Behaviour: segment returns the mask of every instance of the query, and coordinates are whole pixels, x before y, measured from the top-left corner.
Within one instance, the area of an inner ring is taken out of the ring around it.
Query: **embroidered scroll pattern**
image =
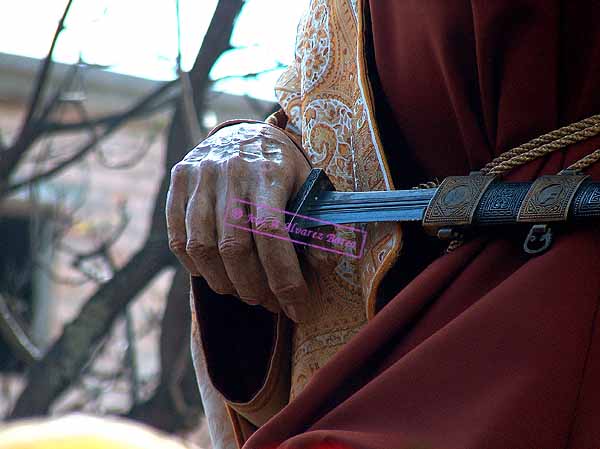
[[[280,104],[289,117],[289,122],[301,135],[303,148],[315,167],[325,169],[337,190],[382,190],[386,188],[384,180],[385,169],[380,162],[383,158],[371,131],[372,124],[367,108],[371,107],[363,96],[364,87],[361,91],[358,60],[359,54],[358,12],[362,9],[362,0],[312,0],[307,14],[301,22],[298,31],[295,66],[290,67],[277,83],[276,92]],[[371,296],[377,274],[399,246],[400,236],[394,227],[382,224],[367,227],[368,239],[364,257],[359,261],[346,257],[338,257],[336,267],[329,273],[321,273],[308,281],[315,294],[313,308],[314,318],[310,323],[295,326],[292,345],[292,398],[302,389],[316,371],[366,323],[365,300]]]
[[[330,23],[329,11],[326,0],[315,0],[310,8],[311,13],[304,16],[299,29],[301,30],[298,36],[296,54],[297,62],[301,71],[301,91],[302,95],[306,95],[316,87],[320,82],[324,80],[331,61],[331,38],[329,30],[329,21]]]

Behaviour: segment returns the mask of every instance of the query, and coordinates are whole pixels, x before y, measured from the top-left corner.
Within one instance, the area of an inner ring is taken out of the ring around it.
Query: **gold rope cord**
[[[584,157],[573,164],[565,170],[579,171],[584,169],[588,167],[596,162],[600,160],[600,149],[596,149],[594,152]]]
[[[600,134],[600,114],[585,119],[550,132],[534,139],[524,144],[503,153],[492,161],[484,166],[481,170],[484,174],[497,175],[503,174],[517,167],[571,145],[593,137]],[[579,160],[568,169],[581,170],[588,167],[600,159],[600,149],[599,149]]]

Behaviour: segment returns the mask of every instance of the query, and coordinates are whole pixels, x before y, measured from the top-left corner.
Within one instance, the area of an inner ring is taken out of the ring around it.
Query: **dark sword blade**
[[[320,192],[306,199],[299,213],[312,219],[310,220],[298,217],[295,222],[300,226],[310,228],[322,225],[319,221],[329,222],[337,224],[367,222],[402,221],[422,221],[424,212],[437,189],[377,191],[361,192],[344,192],[328,191]]]

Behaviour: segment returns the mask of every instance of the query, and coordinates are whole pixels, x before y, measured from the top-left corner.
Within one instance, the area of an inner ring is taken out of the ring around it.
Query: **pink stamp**
[[[367,234],[364,230],[350,226],[338,224],[290,212],[262,204],[258,204],[240,199],[231,199],[226,208],[225,225],[248,231],[252,233],[287,241],[358,259],[363,255]],[[276,216],[288,218],[282,223]],[[297,224],[298,218],[302,224]]]

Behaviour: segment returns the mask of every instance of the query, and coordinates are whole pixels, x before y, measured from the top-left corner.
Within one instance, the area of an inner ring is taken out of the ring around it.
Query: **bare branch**
[[[126,206],[123,202],[120,207],[120,220],[111,233],[107,237],[102,236],[101,242],[92,249],[87,251],[83,251],[76,250],[63,243],[61,250],[72,257],[71,266],[76,269],[83,275],[85,280],[90,280],[99,284],[106,282],[106,280],[113,276],[117,268],[111,256],[110,250],[113,245],[122,235],[129,222],[129,216],[127,212]],[[95,261],[104,263],[105,267],[110,271],[110,275],[104,276],[93,271],[87,267],[87,262],[93,262]]]
[[[188,341],[190,329],[190,312],[187,298],[189,293],[188,288],[188,273],[180,267],[175,272],[167,298],[167,305],[162,318],[160,345],[161,379],[151,398],[140,404],[135,404],[126,416],[166,431],[188,429],[196,424],[203,411],[199,393],[195,382],[189,382],[189,377],[194,377],[189,346],[180,342]]]
[[[138,372],[138,356],[136,348],[136,339],[134,327],[133,316],[130,308],[128,307],[125,313],[127,347],[126,354],[127,364],[129,369],[130,391],[131,402],[136,405],[139,401],[140,393],[140,382]]]
[[[104,149],[100,147],[96,149],[95,153],[99,161],[104,167],[112,169],[118,169],[118,170],[130,168],[135,165],[148,153],[154,142],[164,131],[164,127],[160,127],[162,128],[153,130],[147,133],[145,137],[140,143],[137,150],[131,150],[131,154],[128,155],[128,159],[116,162],[111,161],[107,156]]]
[[[64,23],[71,7],[73,0],[68,0],[61,18],[58,24],[47,55],[43,62],[41,69],[38,74],[35,86],[26,117],[23,125],[23,129],[27,129],[32,123],[32,121],[36,114],[39,105],[43,97],[43,93],[48,82],[51,68],[54,50],[59,36],[64,28]]]
[[[254,72],[250,72],[245,74],[237,75],[230,75],[224,76],[211,80],[212,83],[216,83],[233,79],[238,79],[236,80],[245,79],[254,79],[261,75],[271,72],[280,70],[284,69],[288,66],[282,63],[278,63],[278,64],[274,66],[260,71]]]
[[[0,294],[0,333],[11,349],[13,350],[16,357],[27,365],[31,365],[40,359],[42,355],[41,351],[29,337],[9,308],[6,299]]]
[[[108,126],[123,119],[136,118],[142,118],[150,116],[158,112],[163,110],[173,104],[179,97],[179,93],[167,96],[162,99],[151,104],[140,110],[133,116],[130,111],[135,108],[135,106],[125,111],[117,113],[113,113],[83,121],[62,123],[49,121],[43,123],[39,125],[40,134],[51,134],[67,132],[72,132],[102,126]],[[173,81],[170,83],[175,83],[178,81]]]
[[[71,7],[73,0],[68,0],[61,18],[56,29],[47,55],[43,62],[36,79],[35,85],[24,120],[17,138],[14,144],[3,153],[3,157],[0,163],[0,180],[7,180],[12,171],[20,161],[29,145],[35,140],[34,131],[36,122],[35,117],[44,94],[50,75],[54,50],[59,36],[64,28],[64,23]],[[0,185],[0,191],[3,190]]]
[[[47,276],[55,283],[73,286],[81,286],[85,284],[90,280],[86,277],[77,279],[75,278],[69,278],[59,274],[55,270],[54,265],[37,259],[35,261],[36,265],[43,269]]]
[[[218,4],[206,34],[201,48],[194,64],[190,72],[190,80],[194,88],[194,102],[197,109],[200,110],[203,104],[203,100],[209,81],[209,76],[211,68],[223,52],[231,48],[229,42],[234,23],[243,5],[244,0],[220,0]]]
[[[203,132],[201,127],[193,100],[194,94],[188,73],[181,71],[179,76],[181,81],[182,89],[182,100],[183,116],[186,126],[187,134],[191,144],[195,144],[200,141]]]
[[[44,180],[58,174],[73,163],[81,159],[101,141],[114,131],[117,126],[115,126],[107,129],[99,135],[92,138],[70,156],[51,168],[41,173],[36,174],[22,181],[16,183],[7,187],[5,193],[11,193],[27,186]]]
[[[66,325],[60,338],[30,372],[27,385],[17,402],[11,414],[12,418],[24,417],[47,412],[50,405],[79,375],[82,369],[93,356],[97,347],[125,306],[142,290],[144,286],[160,272],[171,259],[167,245],[146,244],[110,281],[102,285],[91,297],[83,307],[75,320]]]
[[[116,319],[133,298],[165,267],[176,263],[168,247],[165,214],[165,201],[170,179],[170,168],[184,156],[189,144],[186,140],[182,117],[182,106],[178,105],[172,119],[167,140],[166,169],[157,194],[151,220],[150,232],[142,248],[109,281],[104,284],[91,296],[75,319],[64,328],[63,334],[31,371],[28,381],[11,414],[11,419],[45,413],[58,396],[68,388],[80,375],[82,370]],[[194,85],[194,104],[198,111],[203,110],[210,70],[221,53],[227,48],[235,20],[243,4],[243,0],[220,0],[189,77]]]
[[[44,172],[36,174],[24,180],[9,186],[2,192],[0,187],[0,195],[13,192],[24,187],[51,177],[59,173],[67,167],[83,157],[97,145],[130,119],[136,116],[149,105],[175,85],[176,81],[172,81],[164,84],[119,116],[115,116],[114,120],[108,123],[102,131],[91,138],[70,156],[62,161],[58,164]]]
[[[193,88],[188,73],[182,70],[181,61],[181,34],[180,11],[180,5],[179,0],[176,0],[176,10],[177,40],[178,44],[177,49],[177,71],[182,87],[182,94],[181,96],[184,119],[189,140],[193,144],[199,141],[202,133],[202,129],[198,118],[198,114],[194,102],[194,97]]]
[[[47,119],[59,103],[62,95],[65,90],[69,89],[78,73],[81,68],[79,63],[72,65],[72,66],[53,95],[47,102],[45,107],[40,114],[36,115],[35,131],[37,136],[40,130],[39,125]]]

